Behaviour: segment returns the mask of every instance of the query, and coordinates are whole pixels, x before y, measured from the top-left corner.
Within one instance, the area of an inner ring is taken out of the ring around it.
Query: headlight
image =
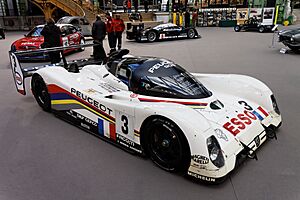
[[[271,95],[272,106],[273,106],[274,111],[278,114],[280,114],[280,111],[278,105],[274,96],[275,95]]]
[[[293,36],[292,38],[291,36],[290,41],[292,41],[293,43],[294,39]]]
[[[217,167],[219,168],[223,167],[225,163],[224,161],[224,157],[221,150],[220,146],[215,136],[212,136],[207,139],[207,146],[209,154],[210,159],[213,164]]]

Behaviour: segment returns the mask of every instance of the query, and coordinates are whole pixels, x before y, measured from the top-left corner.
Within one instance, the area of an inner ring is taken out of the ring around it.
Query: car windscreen
[[[204,85],[197,80],[189,73],[179,66],[175,64],[172,69],[168,68],[169,72],[161,73],[150,75],[142,76],[139,78],[133,77],[132,84],[131,84],[133,91],[139,94],[151,96],[163,97],[172,98],[190,98],[194,99],[199,98],[205,98],[211,96],[212,94]]]
[[[35,27],[34,29],[30,31],[27,35],[27,37],[37,37],[41,36],[41,32],[43,29],[43,27]]]

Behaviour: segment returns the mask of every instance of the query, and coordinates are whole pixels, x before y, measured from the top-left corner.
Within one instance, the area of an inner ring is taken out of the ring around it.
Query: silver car
[[[60,18],[57,22],[57,24],[71,24],[81,31],[84,36],[91,36],[92,34],[91,29],[92,31],[92,27],[91,25],[87,20],[85,17],[75,16],[67,16]]]

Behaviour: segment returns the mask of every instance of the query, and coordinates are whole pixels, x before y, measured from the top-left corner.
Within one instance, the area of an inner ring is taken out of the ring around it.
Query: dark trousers
[[[49,56],[51,64],[59,63],[61,60],[60,56],[60,52],[58,51],[56,52],[49,52]]]
[[[116,46],[117,44],[118,49],[121,49],[122,45],[122,32],[115,32],[116,42]]]
[[[111,50],[111,51],[116,48],[116,41],[115,34],[113,31],[112,33],[108,33],[108,38],[109,46]]]
[[[98,45],[93,46],[93,51],[94,59],[97,60],[101,60],[105,61],[106,59],[106,55],[105,51],[103,47],[103,41],[97,40],[92,41],[95,42],[93,43]]]

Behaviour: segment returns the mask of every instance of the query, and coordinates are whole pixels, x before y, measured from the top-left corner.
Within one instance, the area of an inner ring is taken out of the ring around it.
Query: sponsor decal
[[[209,159],[207,157],[200,155],[192,155],[192,160],[196,162],[196,163],[203,164],[208,164],[209,163]]]
[[[195,177],[195,178],[210,182],[215,182],[216,181],[215,178],[208,177],[200,175],[190,171],[188,171],[188,175]]]
[[[234,118],[233,118],[228,122],[226,122],[223,126],[224,128],[235,136],[241,132],[239,131],[241,131],[247,128],[247,126],[251,125],[253,121],[257,120],[257,117],[253,113],[246,110],[245,109],[244,113],[239,114]]]
[[[126,147],[139,153],[143,152],[140,150],[140,146],[136,144],[136,143],[129,139],[119,134],[117,134],[117,143],[121,144],[121,145]]]
[[[148,68],[148,72],[153,74],[155,70],[159,69],[161,67],[168,68],[176,66],[174,63],[167,60],[162,60],[162,61],[154,65],[149,69]]]
[[[256,111],[255,109],[253,112],[253,114],[255,114],[257,116],[260,121],[261,121],[270,115],[263,109],[263,108],[259,106]]]
[[[77,90],[73,88],[71,88],[71,93],[75,95],[81,99],[89,104],[94,106],[95,107],[108,114],[109,115],[111,115],[113,111],[109,108],[103,104],[102,104],[96,100],[88,96]]]
[[[215,129],[215,132],[217,136],[219,139],[224,139],[222,140],[228,141],[228,139],[226,135],[223,131],[219,129]]]
[[[256,136],[254,140],[256,147],[259,147],[260,143],[260,138],[258,134],[257,138]]]
[[[98,85],[110,93],[116,92],[120,91],[120,90],[106,83],[101,83]]]
[[[131,94],[130,95],[131,98],[135,98],[138,97],[138,94],[133,93]]]

